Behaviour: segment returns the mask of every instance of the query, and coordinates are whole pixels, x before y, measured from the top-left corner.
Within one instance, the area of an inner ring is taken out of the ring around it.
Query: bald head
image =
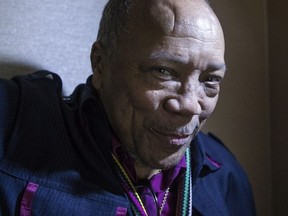
[[[168,32],[172,35],[175,33],[191,28],[201,28],[205,31],[211,29],[211,25],[215,25],[220,26],[217,18],[207,2],[204,0],[132,0],[110,0],[107,4],[104,10],[100,25],[97,39],[101,44],[103,48],[107,49],[109,56],[113,56],[116,52],[117,46],[121,39],[130,38],[129,35],[134,31],[139,31],[141,27],[145,29],[149,30],[151,26],[154,26]],[[205,21],[203,20],[197,23],[192,21],[199,16],[203,16],[210,19]],[[149,24],[148,29],[145,25]]]
[[[134,38],[128,36],[131,35],[135,32],[146,34],[153,34],[153,31],[158,31],[168,36],[172,36],[174,35],[187,37],[188,36],[195,37],[197,33],[197,39],[209,40],[212,34],[207,34],[207,32],[217,35],[222,34],[222,29],[216,16],[208,4],[203,0],[146,0],[144,1],[140,1],[133,7],[126,21],[126,32],[129,33],[124,35],[124,40],[126,37],[129,41]]]

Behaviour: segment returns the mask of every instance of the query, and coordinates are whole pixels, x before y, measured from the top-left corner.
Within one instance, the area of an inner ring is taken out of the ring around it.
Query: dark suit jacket
[[[0,214],[5,215],[59,215],[132,215],[129,202],[118,180],[111,154],[111,138],[109,126],[104,110],[89,79],[86,85],[79,85],[70,97],[62,98],[61,94],[62,88],[61,79],[55,74],[46,71],[42,71],[26,76],[18,76],[9,81],[0,79]],[[193,187],[193,207],[200,215],[209,216],[256,216],[251,188],[244,172],[235,158],[225,146],[213,136],[199,133],[191,144]]]

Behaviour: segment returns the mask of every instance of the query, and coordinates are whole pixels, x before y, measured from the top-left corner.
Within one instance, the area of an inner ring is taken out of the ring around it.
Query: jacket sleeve
[[[19,87],[15,81],[10,80],[0,79],[0,161],[4,155],[5,150],[7,146],[6,146],[16,118],[20,95]]]

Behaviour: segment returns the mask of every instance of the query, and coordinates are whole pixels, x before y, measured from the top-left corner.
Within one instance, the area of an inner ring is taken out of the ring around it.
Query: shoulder
[[[42,70],[43,71],[38,71],[31,74],[25,75],[21,75],[15,76],[9,80],[0,79],[0,100],[6,102],[13,100],[19,100],[24,97],[43,94],[43,92],[50,92],[56,89],[61,95],[62,89],[62,81],[60,77],[56,74],[48,71]]]
[[[198,142],[206,156],[207,157],[221,165],[221,167],[218,172],[223,174],[224,173],[228,175],[232,175],[234,176],[240,181],[248,182],[248,180],[244,170],[235,156],[221,140],[213,134],[211,133],[205,134],[201,132],[200,132],[197,138],[198,138]]]
[[[214,158],[218,160],[222,163],[226,162],[227,161],[231,162],[231,160],[237,162],[238,164],[238,162],[235,156],[221,140],[220,138],[219,138],[215,135],[211,133],[206,134],[202,132],[200,132],[197,137],[201,146],[205,152]]]
[[[18,85],[14,82],[10,80],[0,79],[0,159],[3,156],[6,143],[6,138],[7,136],[10,132],[12,126],[15,120],[19,102],[20,98],[20,90],[19,85]]]
[[[33,93],[38,93],[36,92],[42,93],[42,91],[49,90],[47,91],[52,90],[57,87],[57,90],[61,92],[62,90],[62,81],[60,77],[55,73],[49,71],[41,70],[43,71],[39,71],[26,75],[22,75],[13,77],[11,80],[17,84],[23,92],[22,91],[22,96],[27,90],[32,89],[37,89],[39,90]]]
[[[12,132],[15,123],[18,117],[21,110],[25,110],[25,112],[33,111],[33,105],[37,104],[41,104],[44,100],[39,98],[46,98],[56,94],[51,94],[53,91],[57,94],[61,95],[62,87],[62,83],[60,77],[57,75],[48,71],[39,71],[34,73],[26,75],[22,75],[16,76],[9,80],[4,79],[0,79],[0,158],[2,158],[9,138]],[[45,106],[43,104],[42,108]]]
[[[255,211],[253,194],[251,186],[247,176],[244,170],[237,159],[231,151],[225,146],[221,140],[214,135],[210,133],[206,134],[202,133],[199,133],[197,138],[198,142],[206,156],[206,164],[204,161],[204,165],[209,165],[210,162],[220,164],[218,169],[215,169],[210,172],[205,173],[205,175],[200,176],[200,182],[204,185],[205,189],[210,188],[214,195],[218,194],[218,198],[217,202],[222,203],[223,209],[225,205],[225,207],[230,214],[231,215],[238,215],[241,211],[241,215],[245,215],[249,216],[255,215]],[[221,197],[222,202],[218,201],[221,199],[219,197]]]

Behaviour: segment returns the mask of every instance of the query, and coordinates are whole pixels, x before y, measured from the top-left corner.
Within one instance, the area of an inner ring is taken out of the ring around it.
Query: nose
[[[202,108],[200,103],[201,99],[202,98],[198,97],[196,93],[190,92],[191,93],[187,93],[180,95],[175,96],[168,99],[164,102],[164,109],[169,112],[176,113],[182,115],[192,117],[190,116],[196,115],[200,115],[201,113]]]

